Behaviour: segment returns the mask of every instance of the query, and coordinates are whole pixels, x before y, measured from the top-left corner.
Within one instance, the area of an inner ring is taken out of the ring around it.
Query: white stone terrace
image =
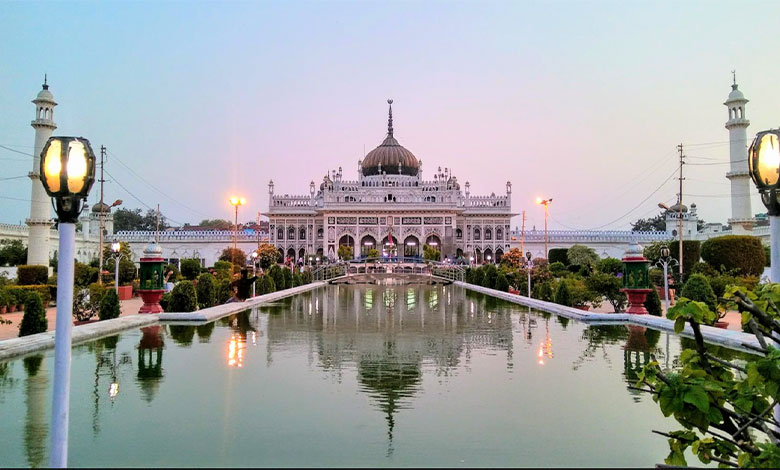
[[[230,230],[179,231],[176,230],[172,231],[163,231],[159,232],[159,242],[178,241],[199,241],[232,242],[234,238],[234,231]],[[154,240],[155,232],[151,231],[119,231],[112,236],[114,240],[126,242],[149,242]],[[241,231],[237,234],[237,241],[258,241],[267,241],[269,237],[268,233],[264,231],[252,234]]]

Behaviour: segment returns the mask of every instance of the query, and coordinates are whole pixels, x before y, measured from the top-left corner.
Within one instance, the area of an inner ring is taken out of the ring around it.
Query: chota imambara
[[[371,251],[381,256],[421,257],[424,244],[437,249],[443,258],[474,257],[478,260],[498,260],[510,247],[510,218],[515,215],[511,210],[511,183],[507,181],[505,193],[476,196],[471,194],[469,182],[462,186],[449,169],[438,168],[428,181],[423,178],[422,161],[398,142],[394,135],[392,109],[392,100],[388,100],[389,110],[386,139],[358,162],[357,180],[345,179],[341,168],[324,176],[318,187],[312,180],[308,195],[275,195],[273,180],[269,184],[269,209],[265,214],[269,219],[270,242],[284,255],[295,259],[313,255],[333,259],[337,257],[338,246],[352,246],[354,257],[367,256]]]
[[[340,245],[352,246],[354,257],[360,257],[375,249],[378,255],[421,257],[425,244],[438,249],[442,259],[472,258],[477,262],[498,261],[509,248],[523,248],[535,257],[545,257],[545,232],[535,227],[522,231],[516,226],[510,232],[512,186],[509,181],[501,195],[472,196],[468,181],[462,186],[450,169],[437,168],[429,181],[424,180],[422,161],[397,141],[393,132],[392,100],[390,104],[386,139],[358,163],[357,180],[345,180],[341,169],[326,174],[320,183],[310,182],[308,195],[276,195],[273,182],[269,182],[268,226],[261,222],[256,230],[244,230],[236,237],[239,248],[249,253],[261,242],[272,243],[283,255],[310,261],[314,256],[322,260],[337,258]],[[752,234],[768,244],[770,227],[752,214],[750,203],[750,179],[747,169],[747,101],[735,80],[724,104],[728,109],[729,155],[730,167],[725,176],[731,182],[731,214],[728,225],[713,222],[697,228],[696,206],[674,205],[666,211],[666,231],[635,232],[628,230],[548,230],[549,248],[561,248],[581,244],[594,248],[601,257],[621,257],[628,245],[635,241],[643,244],[676,238],[680,224],[687,239],[701,240],[725,234]],[[28,246],[28,264],[45,264],[56,255],[58,232],[53,226],[50,201],[40,181],[38,155],[57,126],[54,120],[55,99],[45,82],[34,100],[35,147],[32,169],[30,215],[25,224],[0,224],[0,240],[20,240]],[[156,237],[153,231],[113,231],[113,214],[108,204],[95,204],[80,217],[82,228],[76,238],[76,258],[83,263],[95,259],[99,251],[99,225],[103,225],[104,240],[129,242],[135,260],[140,259],[144,247]],[[184,258],[198,258],[204,266],[212,266],[224,248],[233,242],[233,230],[194,230],[179,226],[159,233],[159,245],[167,262],[177,263]]]

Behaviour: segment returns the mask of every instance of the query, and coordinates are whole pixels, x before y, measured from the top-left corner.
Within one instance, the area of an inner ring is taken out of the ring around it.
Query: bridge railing
[[[320,267],[316,269],[312,272],[313,277],[315,281],[327,281],[335,278],[340,277],[347,275],[348,265],[345,263],[339,263],[337,264],[332,264]]]
[[[465,277],[465,271],[462,267],[454,265],[448,264],[435,264],[431,266],[431,275],[434,276],[452,281],[463,281]]]

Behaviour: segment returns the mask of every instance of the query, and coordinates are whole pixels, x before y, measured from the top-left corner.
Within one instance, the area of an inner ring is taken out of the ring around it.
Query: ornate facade
[[[440,250],[442,259],[474,256],[476,260],[498,259],[509,249],[511,209],[511,183],[507,181],[505,195],[471,196],[469,182],[465,183],[463,192],[456,177],[446,168],[439,167],[430,180],[423,179],[422,162],[398,143],[394,136],[392,116],[392,100],[387,100],[390,105],[387,135],[383,142],[359,161],[356,180],[344,180],[342,168],[325,175],[318,189],[313,180],[310,184],[308,195],[275,195],[273,181],[269,182],[269,209],[270,241],[283,255],[308,261],[310,256],[335,260],[340,245],[352,246],[354,258],[366,257],[374,248],[380,256],[422,257],[424,244]]]

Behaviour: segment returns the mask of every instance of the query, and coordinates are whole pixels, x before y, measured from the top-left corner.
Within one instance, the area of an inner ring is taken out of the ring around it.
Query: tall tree
[[[119,208],[114,214],[114,231],[131,230],[143,230],[152,231],[156,229],[157,225],[157,211],[150,209],[143,215],[141,209],[131,209]],[[164,215],[160,214],[160,230],[163,230],[169,226]]]
[[[222,219],[204,219],[197,225],[204,227],[213,228],[219,230],[226,230],[233,229],[234,224],[232,222]]]
[[[652,218],[644,219],[639,219],[632,223],[632,231],[666,231],[665,212],[661,212],[661,213]]]

